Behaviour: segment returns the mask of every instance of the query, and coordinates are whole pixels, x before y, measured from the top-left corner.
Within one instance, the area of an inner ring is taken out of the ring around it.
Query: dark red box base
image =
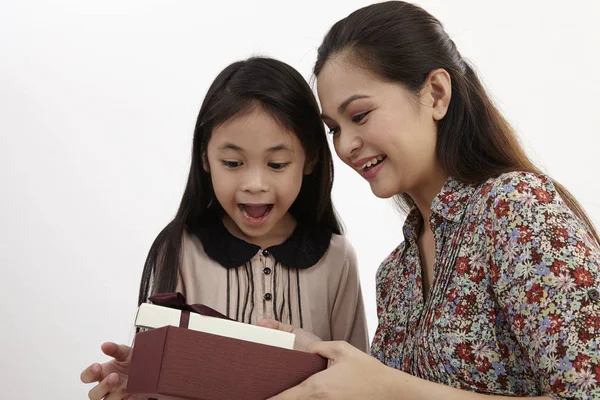
[[[131,368],[127,386],[127,393],[142,395],[161,400],[195,400],[250,399],[264,400],[300,383],[312,375],[327,368],[327,360],[318,355],[259,344],[171,326],[137,333],[133,351]]]

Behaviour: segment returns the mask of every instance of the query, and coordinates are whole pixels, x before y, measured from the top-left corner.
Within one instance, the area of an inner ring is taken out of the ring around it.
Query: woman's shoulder
[[[481,186],[480,193],[483,197],[489,200],[496,201],[502,200],[511,202],[527,200],[530,196],[538,203],[552,202],[555,198],[557,193],[551,178],[544,174],[526,171],[511,171],[489,179]]]

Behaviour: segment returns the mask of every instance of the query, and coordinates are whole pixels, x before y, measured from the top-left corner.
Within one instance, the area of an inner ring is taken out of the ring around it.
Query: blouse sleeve
[[[487,204],[487,227],[493,288],[501,310],[505,315],[538,381],[538,385],[543,394],[554,398],[583,399],[600,398],[600,251],[598,243],[582,222],[565,204],[548,177],[525,173],[515,173],[509,175],[493,188]]]
[[[343,270],[335,298],[331,315],[331,334],[333,340],[342,340],[365,352],[369,352],[369,346],[366,317],[357,265],[356,253],[350,243],[346,240],[346,255]]]

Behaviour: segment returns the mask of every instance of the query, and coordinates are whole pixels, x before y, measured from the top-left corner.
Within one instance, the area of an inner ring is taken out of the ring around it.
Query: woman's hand
[[[380,399],[389,398],[396,380],[402,379],[402,375],[397,371],[385,366],[377,360],[343,341],[331,342],[319,342],[312,343],[310,351],[320,355],[330,360],[328,369],[312,376],[299,385],[288,390],[270,399],[271,400],[323,399]]]
[[[463,390],[424,380],[386,366],[346,342],[321,342],[314,342],[309,351],[325,357],[329,360],[329,367],[325,370],[310,377],[300,384],[269,399],[269,400],[334,399],[363,400],[363,399],[380,400],[400,399],[405,400],[429,400],[434,399],[457,400],[482,400],[486,399],[507,400],[528,399],[533,397],[513,397],[495,396]],[[549,396],[534,398],[541,400],[552,400]]]

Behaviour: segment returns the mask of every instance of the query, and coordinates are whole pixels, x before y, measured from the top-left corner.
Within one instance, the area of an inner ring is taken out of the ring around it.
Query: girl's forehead
[[[225,150],[234,150],[238,148],[242,150],[257,152],[265,152],[288,151],[296,152],[302,148],[299,140],[294,132],[288,129],[264,110],[256,109],[246,113],[235,116],[231,118],[224,123],[214,129],[209,142],[209,147],[215,147]]]

